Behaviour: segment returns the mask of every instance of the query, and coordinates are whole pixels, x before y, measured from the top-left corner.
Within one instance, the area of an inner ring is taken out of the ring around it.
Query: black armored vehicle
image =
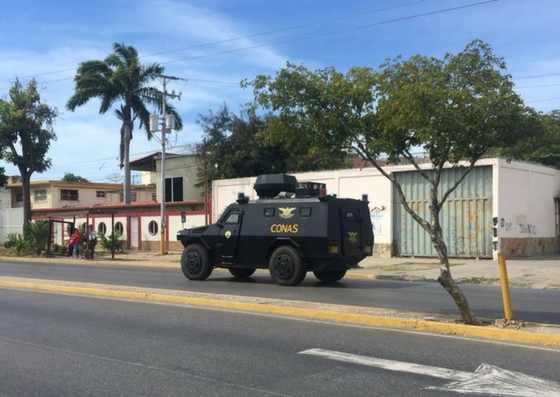
[[[259,268],[268,268],[274,281],[281,285],[293,286],[302,282],[309,270],[322,282],[335,282],[343,278],[349,268],[356,268],[361,260],[372,255],[374,239],[367,198],[363,196],[362,200],[341,198],[326,194],[325,184],[310,182],[298,183],[294,176],[283,174],[260,175],[253,186],[259,196],[259,200],[250,200],[241,192],[236,202],[228,206],[215,224],[178,231],[177,239],[182,242],[184,249],[181,260],[181,267],[184,274],[189,280],[203,280],[209,277],[214,268],[227,268],[234,277],[244,278],[249,277]]]

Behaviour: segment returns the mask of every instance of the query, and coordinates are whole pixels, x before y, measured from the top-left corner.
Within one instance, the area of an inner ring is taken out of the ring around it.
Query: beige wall
[[[202,198],[203,189],[195,187],[197,179],[197,164],[196,157],[191,155],[183,155],[185,156],[166,157],[165,162],[165,178],[183,178],[183,201],[201,200]],[[161,201],[161,160],[156,160],[157,176],[152,176],[152,180],[156,184],[157,196],[157,201]]]
[[[78,182],[44,181],[31,182],[30,191],[31,209],[59,208],[117,204],[122,202],[121,196],[123,188],[122,184],[102,184]],[[155,191],[155,188],[137,188],[133,187],[132,194],[134,199],[133,202],[152,202]],[[12,208],[21,208],[23,205],[22,201],[17,201],[16,196],[22,193],[22,188],[20,183],[9,185],[11,192]],[[63,197],[62,191],[77,191],[77,195],[71,195],[73,199],[69,199],[68,195]]]

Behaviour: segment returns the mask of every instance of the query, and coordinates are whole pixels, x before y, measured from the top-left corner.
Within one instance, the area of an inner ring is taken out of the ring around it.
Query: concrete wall
[[[3,187],[0,187],[0,208],[11,208],[11,194],[10,190]]]
[[[393,206],[392,199],[392,186],[390,181],[376,170],[371,168],[355,169],[301,173],[294,174],[299,182],[311,181],[326,184],[328,194],[335,195],[341,198],[348,198],[361,199],[363,194],[368,194],[370,212],[375,236],[375,256],[391,257],[392,248],[392,210]],[[227,206],[236,200],[238,193],[242,192],[252,200],[259,199],[253,188],[256,177],[213,181],[212,189],[213,195],[213,202],[212,211],[213,219],[218,219]]]
[[[560,191],[560,171],[555,169],[526,163],[516,162],[508,163],[504,160],[498,160],[497,165],[497,173],[499,177],[494,179],[497,184],[498,194],[494,197],[497,202],[494,213],[497,218],[497,239],[501,250],[507,257],[548,253],[554,253],[559,251],[558,238],[556,230],[557,226],[556,204],[554,199]]]
[[[481,159],[476,166],[485,166],[489,165],[493,167],[493,215],[498,218],[497,237],[493,238],[496,243],[494,255],[496,259],[498,245],[507,256],[531,255],[556,252],[560,251],[556,229],[557,216],[554,197],[560,197],[560,171],[552,168],[521,162],[509,162],[501,159]],[[362,194],[367,194],[375,237],[375,256],[388,257],[392,256],[393,232],[393,190],[391,182],[373,168],[301,173],[294,174],[299,182],[310,181],[326,183],[328,194],[336,194],[340,197],[361,199]],[[257,177],[213,181],[213,220],[217,218],[229,204],[235,201],[240,191],[255,201],[258,197],[252,188]],[[383,167],[389,173],[415,170],[410,165]],[[425,164],[421,167],[430,168],[430,164]],[[487,233],[492,234],[491,227]]]
[[[23,208],[2,208],[0,211],[0,242],[5,242],[8,233],[23,233]]]

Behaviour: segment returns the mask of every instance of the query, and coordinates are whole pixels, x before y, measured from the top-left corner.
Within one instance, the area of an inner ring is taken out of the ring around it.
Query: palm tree
[[[139,128],[144,127],[148,139],[153,138],[148,125],[150,113],[147,109],[146,105],[153,105],[161,112],[163,103],[161,93],[148,85],[164,73],[164,68],[156,63],[144,65],[140,64],[137,50],[131,46],[126,46],[122,43],[113,43],[114,52],[108,55],[104,61],[96,60],[90,60],[80,63],[75,78],[75,91],[66,104],[68,110],[73,111],[93,98],[99,98],[101,102],[99,111],[102,115],[114,107],[116,102],[121,101],[120,107],[115,110],[115,114],[122,123],[120,130],[121,139],[120,144],[120,167],[124,169],[124,204],[130,204],[131,190],[131,178],[129,157],[130,153],[130,143],[135,120],[139,120]],[[177,129],[182,129],[182,122],[174,107],[166,102],[166,112],[175,116]]]

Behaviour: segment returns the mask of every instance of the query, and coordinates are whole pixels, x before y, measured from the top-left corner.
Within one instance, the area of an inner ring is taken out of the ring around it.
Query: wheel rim
[[[185,262],[185,266],[189,272],[194,274],[195,273],[199,272],[201,268],[201,263],[199,255],[195,252],[190,252],[186,255]]]
[[[295,266],[291,256],[284,254],[277,256],[274,264],[275,274],[281,279],[288,279],[293,275],[295,270]]]

